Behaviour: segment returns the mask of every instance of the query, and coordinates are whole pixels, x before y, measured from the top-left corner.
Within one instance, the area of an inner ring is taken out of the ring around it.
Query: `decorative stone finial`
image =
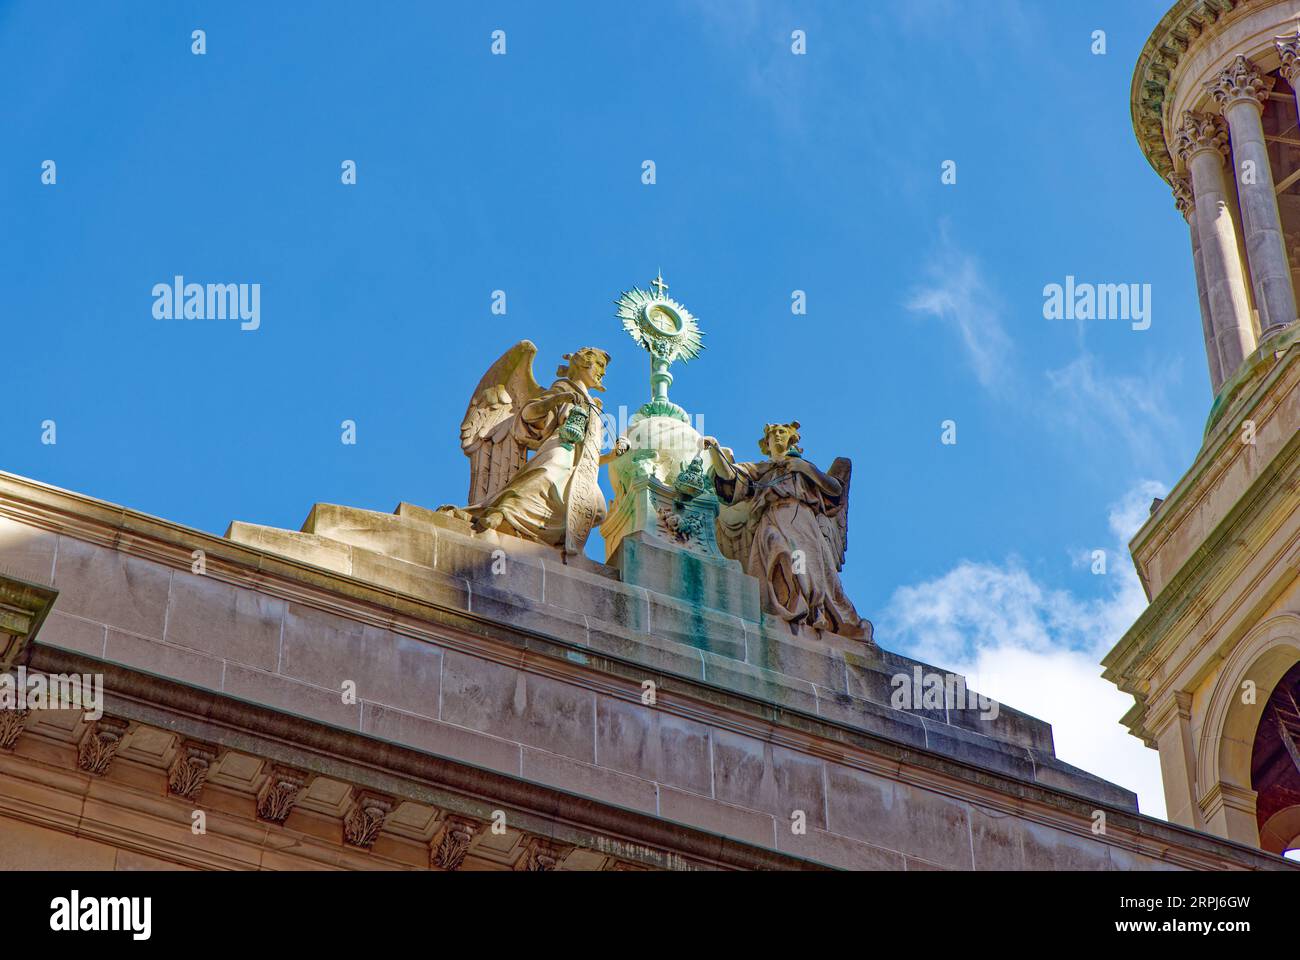
[[[1228,150],[1228,134],[1221,119],[1211,114],[1191,111],[1185,111],[1176,135],[1174,145],[1176,154],[1184,165],[1196,154],[1205,150],[1214,150],[1226,157]]]
[[[1225,110],[1235,102],[1243,101],[1252,103],[1261,110],[1269,93],[1275,84],[1275,79],[1266,75],[1252,62],[1243,56],[1238,56],[1230,65],[1205,84],[1205,88],[1221,110]]]

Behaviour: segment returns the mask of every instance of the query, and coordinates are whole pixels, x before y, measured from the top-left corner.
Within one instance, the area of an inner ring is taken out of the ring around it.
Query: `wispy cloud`
[[[1168,390],[1179,380],[1180,368],[1176,361],[1141,378],[1106,374],[1096,356],[1085,351],[1064,367],[1048,371],[1046,375],[1058,413],[1058,423],[1069,429],[1072,442],[1083,442],[1113,451],[1117,440],[1124,445],[1128,459],[1137,469],[1146,472],[1166,472],[1170,438],[1179,426],[1168,401]]]
[[[896,589],[879,621],[877,635],[886,645],[968,675],[975,690],[1052,723],[1058,757],[1137,791],[1143,811],[1165,816],[1157,755],[1128,734],[1118,721],[1131,705],[1131,699],[1100,677],[1099,661],[1146,606],[1145,595],[1127,557],[1126,544],[1144,520],[1152,497],[1163,495],[1166,488],[1153,481],[1140,481],[1109,509],[1106,590],[1092,599],[1042,584],[1014,557],[1001,564],[962,562],[937,579]]]
[[[1007,389],[1011,367],[1014,360],[1012,342],[1002,322],[1002,304],[987,281],[977,259],[953,245],[944,229],[940,246],[927,265],[925,282],[913,292],[904,305],[909,311],[939,319],[959,336],[966,357],[979,383],[991,392],[1003,392]]]

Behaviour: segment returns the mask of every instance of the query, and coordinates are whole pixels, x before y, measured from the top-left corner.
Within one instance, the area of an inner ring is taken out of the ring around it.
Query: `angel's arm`
[[[602,455],[599,459],[599,465],[605,465],[627,452],[630,448],[630,443],[626,437],[619,437],[610,451]]]
[[[703,437],[703,445],[710,457],[714,470],[715,475],[729,481],[736,478],[735,464],[726,455],[715,437]]]

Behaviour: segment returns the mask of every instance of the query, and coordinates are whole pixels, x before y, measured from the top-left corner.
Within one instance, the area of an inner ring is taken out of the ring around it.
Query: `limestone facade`
[[[1049,726],[1003,705],[995,718],[963,707],[903,710],[890,706],[893,675],[935,668],[849,642],[837,646],[767,622],[746,602],[718,610],[620,581],[614,569],[588,561],[563,563],[545,548],[470,533],[453,519],[403,503],[393,515],[317,504],[300,532],[237,524],[219,538],[18,477],[0,474],[0,565],[44,622],[15,636],[16,663],[45,674],[96,673],[105,683],[104,716],[91,722],[78,712],[33,710],[12,720],[0,756],[0,867],[522,870],[653,869],[1058,869],[1286,869],[1280,859],[1138,814],[1133,794],[1055,759]]]

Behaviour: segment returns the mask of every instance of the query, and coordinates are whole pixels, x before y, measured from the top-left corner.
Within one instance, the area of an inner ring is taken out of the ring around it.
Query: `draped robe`
[[[839,562],[817,518],[832,519],[844,507],[842,490],[837,494],[817,480],[790,470],[787,462],[770,461],[735,463],[736,478],[728,481],[715,473],[714,485],[721,503],[715,526],[717,540],[724,556],[740,561],[746,572],[758,579],[765,609],[787,621],[855,639],[866,639],[868,628],[844,592],[837,569]]]

